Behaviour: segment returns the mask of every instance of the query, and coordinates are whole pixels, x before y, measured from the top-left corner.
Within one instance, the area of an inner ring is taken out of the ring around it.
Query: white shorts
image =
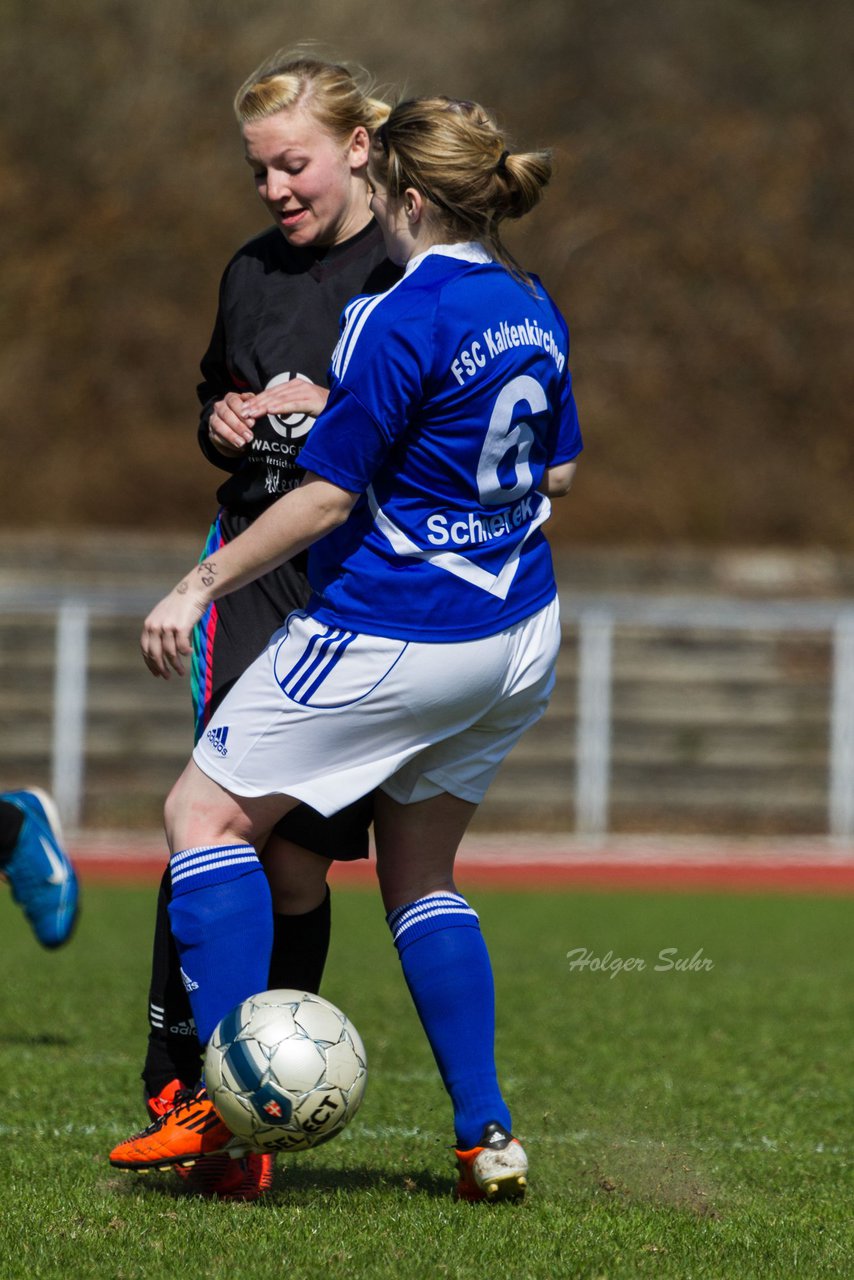
[[[248,797],[282,793],[302,801],[327,816],[379,787],[400,803],[411,803],[445,792],[479,804],[504,757],[528,727],[542,716],[554,684],[554,668],[561,635],[557,598],[541,611],[496,635],[462,643],[416,643],[351,632],[321,623],[301,612],[291,614],[260,657],[246,671],[220,705],[192,755],[201,770],[231,793]]]

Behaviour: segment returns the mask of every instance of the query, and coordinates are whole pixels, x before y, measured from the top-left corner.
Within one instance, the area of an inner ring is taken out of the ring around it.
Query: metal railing
[[[85,744],[90,620],[95,616],[143,617],[161,595],[158,590],[89,589],[71,594],[49,587],[0,589],[0,616],[11,614],[53,614],[56,618],[55,640],[50,787],[64,825],[72,831],[80,827],[85,783]]]
[[[847,839],[854,835],[854,605],[845,601],[815,602],[787,601],[753,602],[721,598],[624,596],[576,596],[561,608],[564,625],[577,625],[579,635],[578,706],[576,766],[576,821],[578,834],[597,835],[607,833],[611,750],[611,700],[614,631],[620,625],[653,627],[663,630],[680,628],[797,633],[828,633],[832,638],[832,673],[829,710],[830,732],[827,801],[827,827],[832,838]]]
[[[828,715],[827,829],[830,835],[844,841],[854,836],[854,605],[846,601],[805,602],[789,601],[753,602],[722,598],[574,595],[562,603],[562,619],[566,633],[576,632],[578,645],[575,795],[576,832],[582,836],[602,836],[609,830],[612,748],[612,697],[615,635],[621,627],[648,627],[663,631],[697,628],[728,631],[827,634],[833,643]],[[159,596],[159,590],[90,589],[72,593],[49,587],[27,589],[0,588],[0,614],[52,614],[56,617],[51,758],[51,787],[66,825],[74,830],[80,823],[85,785],[85,743],[90,619],[96,616],[142,617]]]

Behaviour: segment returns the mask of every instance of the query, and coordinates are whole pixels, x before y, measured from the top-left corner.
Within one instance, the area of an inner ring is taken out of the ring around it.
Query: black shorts
[[[310,594],[302,556],[210,605],[193,633],[192,688],[195,716],[195,738],[199,737],[217,706],[249,665],[254,661],[290,612],[304,607]],[[368,857],[368,831],[373,815],[373,801],[370,795],[326,818],[303,803],[286,815],[275,827],[276,834],[317,854],[337,860],[351,860]],[[221,512],[212,526],[201,557],[206,559],[250,524],[250,519]]]

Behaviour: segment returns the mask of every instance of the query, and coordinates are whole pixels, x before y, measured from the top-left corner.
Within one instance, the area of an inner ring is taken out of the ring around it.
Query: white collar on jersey
[[[434,245],[409,260],[405,267],[404,275],[408,275],[413,270],[428,256],[435,254],[456,258],[460,260],[478,264],[495,262],[495,260],[482,243],[475,241],[451,243],[443,243]]]

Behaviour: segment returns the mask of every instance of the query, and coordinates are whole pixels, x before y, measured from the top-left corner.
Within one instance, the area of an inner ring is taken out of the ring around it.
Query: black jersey
[[[315,419],[307,414],[268,415],[255,421],[253,442],[246,456],[227,458],[209,442],[208,423],[214,404],[230,391],[257,393],[288,378],[301,377],[324,386],[331,356],[339,335],[339,320],[345,304],[357,294],[383,292],[399,278],[401,271],[388,260],[379,227],[373,222],[344,243],[330,247],[294,248],[275,226],[248,241],[232,258],[223,275],[213,336],[201,364],[199,441],[206,458],[232,475],[217,490],[217,499],[228,513],[254,517],[274,500],[300,483],[303,473],[296,460]]]

